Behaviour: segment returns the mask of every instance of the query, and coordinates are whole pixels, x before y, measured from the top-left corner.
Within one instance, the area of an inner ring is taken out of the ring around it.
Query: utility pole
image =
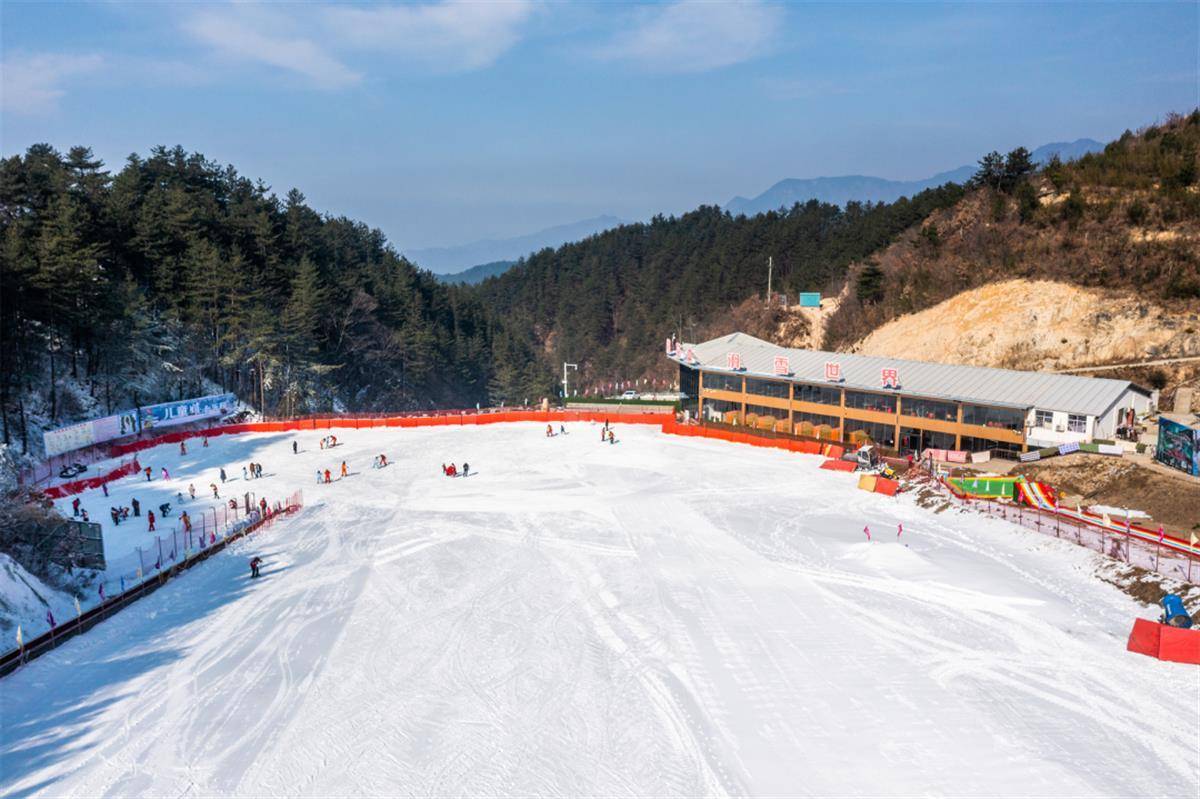
[[[563,389],[563,400],[564,408],[567,402],[568,392],[568,368],[575,370],[578,370],[578,365],[573,363],[563,362],[563,377],[562,381]]]
[[[767,305],[770,306],[772,299],[772,288],[773,266],[773,257],[769,255],[768,262],[768,276],[767,299]]]

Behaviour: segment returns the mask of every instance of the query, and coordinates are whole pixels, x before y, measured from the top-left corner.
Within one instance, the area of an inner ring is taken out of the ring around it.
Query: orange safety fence
[[[607,414],[591,411],[502,411],[487,413],[469,413],[411,416],[359,418],[300,418],[293,420],[233,424],[198,430],[169,433],[150,439],[112,446],[111,453],[114,457],[141,451],[167,443],[177,443],[186,439],[252,432],[285,432],[347,428],[457,426],[514,422],[558,423],[575,422],[610,422],[614,424],[643,424],[662,425],[666,420],[673,419],[672,411],[658,412]]]
[[[846,450],[842,446],[811,441],[769,437],[749,432],[734,431],[697,425],[681,424],[673,418],[662,422],[662,432],[667,434],[714,439],[763,447],[780,449],[808,454],[820,454],[833,459],[839,459]]]

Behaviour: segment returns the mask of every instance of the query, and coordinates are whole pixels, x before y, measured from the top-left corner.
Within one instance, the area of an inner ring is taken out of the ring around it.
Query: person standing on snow
[[[243,477],[244,481],[248,481],[248,474],[247,469],[244,465],[243,468]]]
[[[148,532],[154,532],[156,528],[155,527],[155,516],[152,510],[147,512],[148,528]]]
[[[165,466],[161,468],[162,476],[162,480],[169,480],[170,476],[168,471]]]
[[[72,500],[73,516],[78,517],[80,514],[80,500],[77,496]]]
[[[140,503],[136,498],[132,498],[131,502],[133,514],[136,518],[140,516]]]
[[[317,469],[317,483],[318,485],[322,483],[322,477],[323,477],[321,469]]]
[[[195,489],[194,484],[190,483],[188,487],[190,497],[194,502],[195,498]]]
[[[209,485],[212,491],[213,498],[219,499],[218,490],[218,486],[214,483]]]
[[[180,455],[182,456],[187,454],[186,446],[184,441],[180,441]]]
[[[348,469],[347,464],[344,460],[341,464],[341,478],[346,478],[348,475]]]
[[[293,454],[298,454],[298,445],[297,441],[293,440],[292,445],[293,450]]]
[[[226,481],[226,474],[225,470],[222,466],[220,469],[220,480],[223,485]]]
[[[151,466],[146,466],[144,470],[147,482],[151,481]]]
[[[260,576],[260,568],[262,561],[261,557],[257,556],[250,560],[249,564],[251,571],[251,578],[257,578]]]
[[[327,484],[331,483],[331,473],[328,468],[324,470],[324,482]]]
[[[464,462],[462,475],[465,479],[469,474],[469,464],[466,462]]]

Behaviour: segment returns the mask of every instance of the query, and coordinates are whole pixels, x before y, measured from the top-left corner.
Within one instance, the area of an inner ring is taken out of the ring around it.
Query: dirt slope
[[[930,308],[890,321],[850,347],[853,352],[942,362],[1029,369],[1062,369],[1071,367],[1200,354],[1200,304],[1190,309],[1168,309],[1128,292],[1105,291],[1046,280],[1006,280],[965,291]]]

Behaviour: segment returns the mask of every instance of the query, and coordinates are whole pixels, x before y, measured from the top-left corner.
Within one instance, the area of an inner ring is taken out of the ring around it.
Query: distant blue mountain
[[[473,285],[479,283],[488,278],[502,274],[515,265],[518,261],[506,260],[501,260],[484,264],[480,264],[460,272],[444,274],[438,274],[437,277],[441,282],[449,284],[466,284]]]
[[[609,214],[573,223],[552,227],[533,233],[511,238],[482,240],[458,246],[409,250],[404,252],[405,257],[419,266],[439,274],[457,273],[478,266],[486,266],[502,261],[514,261],[545,248],[556,248],[566,243],[580,240],[620,225],[622,220]]]
[[[962,183],[970,179],[977,169],[975,165],[967,165],[920,180],[899,181],[869,176],[856,175],[782,180],[754,198],[734,197],[725,207],[730,213],[752,215],[793,205],[813,199],[843,206],[850,201],[891,202],[949,182]],[[1056,142],[1039,147],[1032,152],[1036,163],[1045,164],[1055,153],[1064,161],[1078,158],[1085,154],[1102,150],[1105,145],[1092,139],[1080,139],[1073,142]]]

